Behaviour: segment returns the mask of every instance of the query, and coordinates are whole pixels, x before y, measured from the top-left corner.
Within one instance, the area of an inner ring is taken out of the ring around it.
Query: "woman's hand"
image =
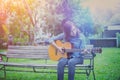
[[[55,42],[50,43],[57,49],[57,51],[61,53],[62,55],[64,53],[63,48],[58,46],[57,46]]]
[[[61,47],[57,47],[58,52],[61,52],[59,53],[64,54],[63,48]]]
[[[84,54],[89,54],[90,52],[88,49],[84,49],[84,51],[83,49],[81,53]]]

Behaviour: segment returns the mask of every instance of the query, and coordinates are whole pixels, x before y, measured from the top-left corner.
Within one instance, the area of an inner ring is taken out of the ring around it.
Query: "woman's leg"
[[[78,64],[82,64],[83,63],[83,59],[79,58],[71,58],[68,62],[68,80],[74,80],[75,70],[75,65]]]
[[[64,80],[64,68],[68,61],[68,59],[66,58],[61,58],[58,63],[57,70],[57,72],[58,80]]]

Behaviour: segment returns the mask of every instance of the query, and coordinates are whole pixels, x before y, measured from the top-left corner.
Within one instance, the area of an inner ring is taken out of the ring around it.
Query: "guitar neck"
[[[80,52],[84,50],[85,49],[65,49],[64,51],[68,53],[71,52]]]
[[[85,50],[83,49],[66,49],[63,51],[69,53],[72,52],[81,52]],[[93,48],[91,49],[87,49],[88,52],[101,53],[102,51],[102,49],[100,48]]]

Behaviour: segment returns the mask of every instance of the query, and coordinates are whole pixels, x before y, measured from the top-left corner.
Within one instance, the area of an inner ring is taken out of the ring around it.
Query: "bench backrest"
[[[38,59],[49,59],[48,52],[48,46],[8,46],[8,50],[6,56],[8,58],[25,58]],[[90,54],[86,54],[88,55],[84,55],[84,59],[91,59],[94,57]],[[89,48],[94,46],[88,45],[86,46]]]
[[[29,58],[33,59],[31,58],[36,59],[40,59],[38,58],[42,59],[40,58],[48,59],[49,58],[48,55],[48,46],[8,46],[7,56],[6,54],[7,58]]]

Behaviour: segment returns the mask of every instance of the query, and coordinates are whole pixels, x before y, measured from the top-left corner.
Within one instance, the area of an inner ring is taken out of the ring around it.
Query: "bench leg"
[[[33,67],[33,71],[36,72],[35,67]]]
[[[0,54],[0,63],[2,60],[2,56]]]
[[[92,70],[94,80],[96,80],[94,70]]]
[[[4,72],[4,78],[3,76],[4,80],[6,80],[6,70],[4,64],[0,69],[1,70]]]
[[[86,80],[89,80],[89,75],[90,77],[91,70],[86,70]]]
[[[87,75],[86,80],[89,80],[89,75],[90,77],[91,70],[86,70],[86,77]],[[94,70],[92,70],[93,80],[96,80]]]
[[[5,80],[6,80],[6,71],[5,64],[3,68],[4,68],[4,76]]]
[[[0,70],[3,70],[4,67],[2,67],[4,66],[0,67]]]

